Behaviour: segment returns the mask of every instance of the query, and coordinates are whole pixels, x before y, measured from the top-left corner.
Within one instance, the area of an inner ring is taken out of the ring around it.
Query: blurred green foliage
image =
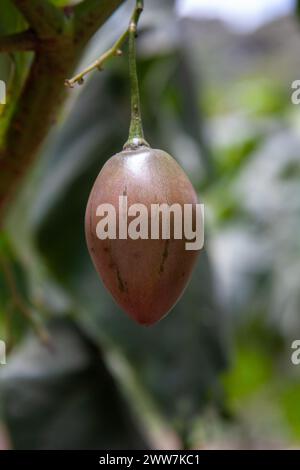
[[[18,448],[87,447],[129,448],[146,446],[217,447],[280,447],[300,444],[299,371],[290,361],[292,339],[299,339],[299,282],[300,272],[299,239],[300,192],[299,169],[300,115],[289,99],[290,77],[297,72],[297,47],[297,34],[286,34],[295,27],[295,18],[285,18],[243,38],[212,22],[209,35],[207,25],[190,20],[176,21],[172,2],[153,1],[145,13],[139,37],[139,72],[146,135],[152,146],[162,148],[174,155],[190,176],[206,206],[206,249],[201,255],[191,282],[183,297],[167,318],[150,329],[135,326],[116,306],[96,276],[85,246],[83,222],[86,201],[95,178],[107,159],[121,149],[128,133],[129,111],[128,73],[126,61],[121,59],[110,64],[102,75],[94,74],[80,90],[72,92],[71,102],[41,152],[40,161],[29,177],[11,213],[0,241],[1,250],[11,265],[16,285],[34,313],[48,318],[54,352],[48,351],[31,335],[24,341],[26,323],[18,310],[9,317],[16,347],[0,375],[2,416],[10,432],[13,445]],[[98,34],[86,52],[86,63],[111,43],[111,32],[124,21],[125,26],[130,9],[125,6]],[[0,336],[7,334],[7,317],[11,304],[11,294],[2,271],[0,277]],[[290,54],[295,70],[280,65]],[[256,48],[258,37],[262,47]]]

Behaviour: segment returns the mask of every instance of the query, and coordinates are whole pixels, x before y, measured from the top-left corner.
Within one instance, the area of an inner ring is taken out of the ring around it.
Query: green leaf
[[[19,12],[17,8],[16,8],[11,0],[1,0],[1,6],[0,29],[0,34],[6,34],[13,33],[22,31],[22,30],[26,24],[25,20]]]
[[[16,105],[24,80],[28,71],[28,66],[30,62],[32,54],[31,53],[17,52],[16,53],[6,54],[0,54],[0,79],[5,80],[7,91],[7,101],[6,105],[0,105],[0,114],[1,118],[0,123],[0,146],[5,133]],[[16,33],[26,29],[26,23],[24,19],[17,9],[13,4],[11,0],[1,0],[0,33],[0,37],[3,35]]]

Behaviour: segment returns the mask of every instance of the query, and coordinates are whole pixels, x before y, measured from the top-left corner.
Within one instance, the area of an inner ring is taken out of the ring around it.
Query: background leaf
[[[1,397],[5,405],[4,415],[11,435],[13,446],[19,449],[46,449],[107,448],[114,449],[147,448],[147,443],[138,427],[111,375],[107,370],[101,358],[100,352],[80,331],[72,321],[64,319],[57,319],[49,324],[48,328],[51,335],[51,346],[49,351],[34,338],[28,338],[22,349],[11,357],[9,363],[1,375]]]

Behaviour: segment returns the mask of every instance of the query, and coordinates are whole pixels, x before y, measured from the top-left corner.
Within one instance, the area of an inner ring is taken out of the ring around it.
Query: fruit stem
[[[134,149],[143,146],[149,147],[149,144],[145,141],[144,136],[141,114],[140,97],[137,71],[136,58],[136,47],[137,25],[141,14],[143,10],[143,0],[137,0],[135,8],[131,18],[128,31],[129,43],[129,66],[131,89],[131,120],[128,139],[124,146],[124,149]]]

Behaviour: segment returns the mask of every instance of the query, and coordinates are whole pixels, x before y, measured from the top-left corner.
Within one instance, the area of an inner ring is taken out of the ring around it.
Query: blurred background
[[[114,449],[154,448],[159,449],[224,449],[295,448],[300,447],[300,367],[291,363],[292,341],[300,338],[300,107],[291,103],[291,83],[300,77],[300,6],[293,0],[252,0],[244,3],[231,0],[145,0],[145,11],[141,20],[138,47],[138,64],[146,138],[154,148],[164,149],[175,157],[191,178],[206,209],[206,242],[190,284],[181,300],[167,317],[150,329],[137,326],[116,306],[94,272],[85,244],[83,220],[86,202],[93,183],[104,162],[121,148],[126,139],[129,125],[129,90],[126,57],[109,62],[102,74],[92,74],[83,86],[72,90],[59,121],[42,148],[38,161],[26,181],[11,211],[0,239],[3,260],[0,271],[0,336],[8,345],[7,365],[0,367],[0,447],[23,449],[103,448]],[[133,2],[126,2],[95,36],[84,53],[79,69],[105,51],[126,27]],[[9,73],[7,58],[3,54],[0,61],[1,76]],[[45,346],[40,339],[45,322],[51,342]]]

